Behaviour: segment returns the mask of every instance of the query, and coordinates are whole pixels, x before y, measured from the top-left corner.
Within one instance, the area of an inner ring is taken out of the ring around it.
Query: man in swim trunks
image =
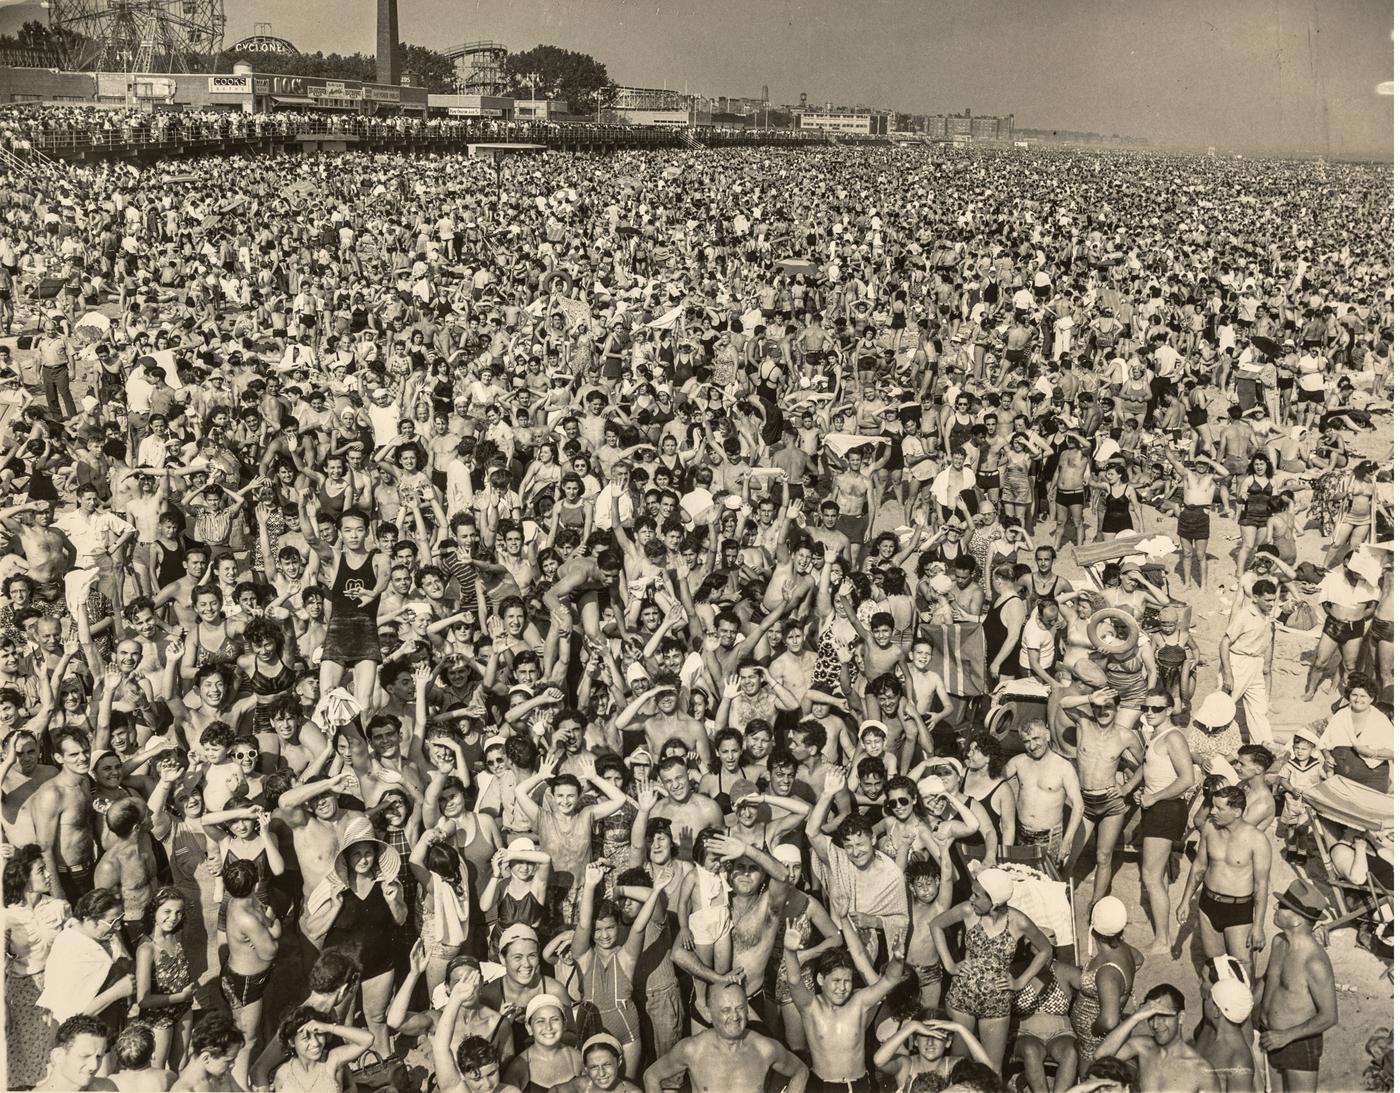
[[[1084,809],[1078,775],[1074,765],[1051,749],[1051,733],[1044,720],[1034,719],[1022,724],[1020,732],[1024,752],[1008,760],[1004,776],[1013,785],[1015,796],[1016,829],[1015,840],[1017,845],[1040,846],[1049,860],[1061,865],[1078,832]],[[1064,814],[1068,804],[1069,815],[1067,823]]]
[[[283,925],[255,894],[258,881],[258,866],[250,860],[237,860],[226,865],[222,874],[228,902],[226,930],[228,950],[220,975],[220,985],[244,1040],[234,1064],[234,1077],[241,1085],[245,1085],[262,1014],[262,1000],[270,981]]]
[[[1090,717],[1079,719],[1076,764],[1083,806],[1084,838],[1071,854],[1067,869],[1071,869],[1089,840],[1094,837],[1096,863],[1091,904],[1108,895],[1111,886],[1113,858],[1128,810],[1127,799],[1140,775],[1144,752],[1140,736],[1117,722],[1118,694],[1111,686],[1094,691],[1088,698]],[[1125,762],[1136,771],[1125,784],[1118,781],[1119,769]]]
[[[1259,1010],[1263,1030],[1260,1040],[1273,1074],[1273,1088],[1289,1093],[1313,1093],[1317,1089],[1324,1032],[1338,1023],[1337,997],[1333,970],[1326,950],[1313,934],[1317,924],[1327,911],[1325,897],[1311,884],[1300,878],[1279,895],[1274,921],[1279,930],[1270,949]]]
[[[1264,928],[1272,852],[1267,835],[1244,820],[1247,798],[1242,787],[1230,785],[1217,790],[1209,801],[1209,821],[1202,832],[1200,847],[1177,910],[1177,921],[1184,924],[1189,916],[1191,900],[1200,887],[1199,926],[1205,956],[1212,958],[1228,953],[1253,974],[1254,954],[1265,946]]]

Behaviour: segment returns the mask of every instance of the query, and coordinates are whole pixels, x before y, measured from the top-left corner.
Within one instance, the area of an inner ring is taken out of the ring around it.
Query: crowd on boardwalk
[[[1393,462],[1385,443],[1394,366],[1390,173],[1375,167],[1080,153],[826,148],[518,159],[503,169],[458,155],[231,158],[79,165],[47,183],[0,178],[0,640],[7,1088],[161,1090],[728,1091],[1219,1091],[1327,1089],[1338,1001],[1325,938],[1337,876],[1389,890],[1389,830],[1338,827],[1325,853],[1304,838],[1319,785],[1361,807],[1392,792]],[[1277,642],[1303,635],[1312,660],[1295,693],[1276,693]],[[13,139],[71,123],[60,111],[5,120]],[[1280,699],[1322,711],[1281,729]],[[1181,961],[1193,966],[1187,992],[1167,980]],[[1130,852],[1142,885],[1116,875]],[[1207,643],[1206,612],[1229,616]]]

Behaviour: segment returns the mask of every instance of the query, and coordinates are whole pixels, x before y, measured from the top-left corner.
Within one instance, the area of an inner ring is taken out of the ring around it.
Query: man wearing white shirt
[[[117,576],[119,572],[113,560],[117,552],[136,535],[136,528],[109,511],[99,510],[97,490],[92,484],[83,484],[77,490],[78,508],[54,520],[52,526],[65,533],[75,549],[75,569],[99,569],[102,592],[113,600],[117,599]]]
[[[611,479],[598,493],[595,503],[593,526],[595,530],[611,531],[613,526],[612,517],[613,496],[617,496],[617,509],[619,518],[625,522],[631,518],[635,510],[629,489],[630,466],[620,459],[614,467]]]

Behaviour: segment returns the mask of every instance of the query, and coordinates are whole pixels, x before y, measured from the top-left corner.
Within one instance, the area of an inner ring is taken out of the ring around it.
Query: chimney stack
[[[377,0],[376,83],[397,86],[400,82],[399,35],[398,23],[397,0]]]

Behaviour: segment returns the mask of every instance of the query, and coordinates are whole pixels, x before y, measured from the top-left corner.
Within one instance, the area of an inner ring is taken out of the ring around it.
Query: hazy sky
[[[765,82],[775,103],[793,103],[804,90],[812,103],[863,104],[916,112],[1014,113],[1019,126],[1131,133],[1165,144],[1216,145],[1244,151],[1393,155],[1393,101],[1375,89],[1393,78],[1393,7],[1382,0],[917,0],[400,0],[400,30],[404,40],[435,46],[482,38],[499,40],[515,51],[545,42],[590,53],[602,60],[617,83],[684,88],[715,94],[758,96]],[[305,50],[373,50],[375,0],[225,0],[229,42],[251,31],[259,19]]]

